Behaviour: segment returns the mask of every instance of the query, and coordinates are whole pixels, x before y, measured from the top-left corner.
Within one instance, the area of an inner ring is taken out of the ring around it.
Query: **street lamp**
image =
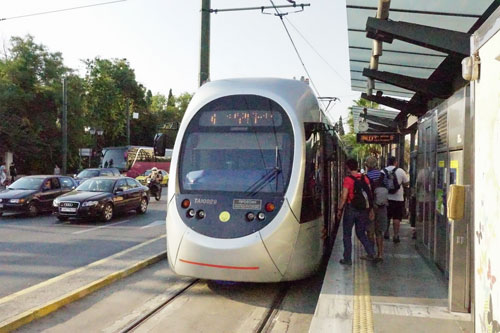
[[[98,128],[91,127],[89,126],[85,126],[84,128],[84,132],[87,133],[88,133],[93,136],[96,136],[95,141],[95,151],[97,154],[98,144],[98,136],[102,136],[104,132],[102,129]],[[90,160],[92,157],[91,155],[89,158],[89,163],[90,165]]]

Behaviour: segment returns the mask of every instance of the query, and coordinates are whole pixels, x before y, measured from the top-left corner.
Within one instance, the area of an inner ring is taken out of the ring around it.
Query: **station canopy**
[[[476,30],[479,26],[499,5],[499,1],[485,0],[450,0],[428,1],[402,0],[346,0],[348,28],[351,86],[353,90],[364,92],[372,101],[395,108],[407,114],[419,115],[424,113],[428,101],[436,97],[444,99],[452,88],[452,79],[450,73],[461,76],[461,60],[468,55],[465,51],[469,49],[469,45],[464,45],[468,36]],[[459,32],[458,36],[452,33],[434,35],[418,28],[421,26],[444,29]],[[382,42],[382,53],[377,58],[377,65],[370,67],[375,40]],[[385,2],[388,8],[387,15],[376,20],[379,3]],[[450,45],[455,43],[462,47],[464,51],[449,51]],[[373,83],[372,89],[368,89],[370,77]],[[398,26],[401,22],[411,24]],[[397,31],[405,31],[401,36]],[[371,17],[371,25],[367,24]]]

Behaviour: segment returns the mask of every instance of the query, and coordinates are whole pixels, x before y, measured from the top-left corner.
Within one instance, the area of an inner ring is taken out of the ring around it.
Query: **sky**
[[[50,52],[62,52],[65,65],[84,74],[82,59],[103,58],[126,58],[135,72],[137,81],[153,92],[167,95],[170,88],[176,96],[184,92],[194,93],[198,87],[201,14],[201,0],[132,0],[62,12],[19,18],[13,17],[107,2],[111,0],[18,0],[2,2],[0,18],[0,36],[5,50],[12,36],[33,35],[36,43],[45,45]],[[272,77],[289,78],[307,76],[279,18],[273,15],[265,15],[258,11],[225,12],[211,15],[210,80],[240,77]],[[344,123],[353,100],[359,98],[360,93],[351,91],[350,81],[345,0],[311,0],[302,2],[312,4],[301,13],[289,13],[284,21],[288,28],[319,95],[339,97],[341,101],[329,108],[328,115],[335,122],[342,115]],[[271,0],[211,0],[211,7],[215,9],[270,6]],[[273,0],[276,6],[290,4],[285,0]]]

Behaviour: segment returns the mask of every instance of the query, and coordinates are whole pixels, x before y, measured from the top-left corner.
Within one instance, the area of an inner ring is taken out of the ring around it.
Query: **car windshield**
[[[24,177],[20,179],[19,179],[9,186],[8,188],[14,190],[38,190],[40,187],[44,179],[43,178],[39,178]]]
[[[84,170],[78,174],[77,177],[78,178],[90,178],[99,176],[99,171],[97,170]]]
[[[89,179],[76,188],[77,191],[102,192],[112,192],[115,180],[111,179]]]
[[[152,170],[147,170],[144,174],[144,176],[149,176],[152,172]]]
[[[110,149],[106,151],[103,157],[101,166],[105,168],[109,167],[113,167],[117,168],[121,170],[125,170],[127,166],[125,155],[128,149],[126,148],[117,148],[115,149]]]

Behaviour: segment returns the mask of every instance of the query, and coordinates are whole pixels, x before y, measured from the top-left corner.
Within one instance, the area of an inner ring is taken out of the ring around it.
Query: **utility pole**
[[[129,100],[127,97],[126,101],[126,105],[127,123],[127,145],[130,145],[130,119],[129,104]]]
[[[200,64],[199,85],[201,86],[209,79],[210,55],[210,16],[211,0],[202,0],[201,19],[201,34],[200,57]]]
[[[67,153],[68,149],[67,134],[67,82],[65,76],[63,79],[63,99],[62,122],[62,174],[65,175],[67,171]]]

